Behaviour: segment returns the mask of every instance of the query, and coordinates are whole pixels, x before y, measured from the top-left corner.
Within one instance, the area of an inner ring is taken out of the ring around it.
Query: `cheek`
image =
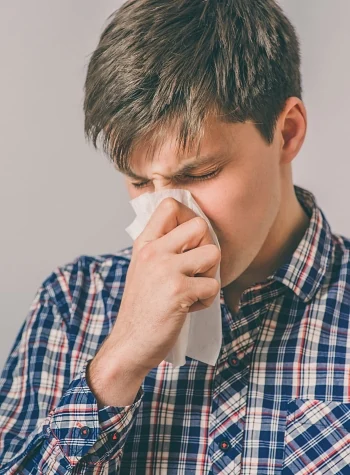
[[[254,239],[255,234],[258,241],[260,235],[266,234],[266,229],[271,226],[271,221],[274,217],[279,199],[279,184],[277,172],[262,163],[257,167],[238,170],[229,170],[221,177],[203,190],[193,190],[193,196],[209,219],[220,241],[241,242]]]

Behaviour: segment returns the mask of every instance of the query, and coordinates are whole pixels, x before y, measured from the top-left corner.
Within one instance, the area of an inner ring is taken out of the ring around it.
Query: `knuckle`
[[[209,307],[212,303],[214,299],[220,290],[220,286],[219,282],[215,279],[210,279],[212,280],[211,285],[210,297],[210,301],[207,302],[207,303]]]
[[[213,286],[214,294],[216,295],[219,291],[221,287],[220,286],[219,282],[215,279],[213,279]]]
[[[193,219],[201,231],[207,231],[205,230],[209,227],[208,226],[205,220],[200,216],[198,216],[194,218]]]
[[[174,296],[182,294],[183,290],[183,282],[179,279],[174,279],[170,281],[169,286],[170,293],[173,297]]]
[[[140,252],[142,248],[142,246],[140,238],[141,235],[135,239],[133,245],[133,250],[137,252]]]
[[[141,261],[146,262],[152,261],[154,259],[156,250],[155,249],[150,243],[148,243],[140,249],[138,255],[141,260]]]
[[[213,256],[213,259],[215,259],[215,261],[220,261],[221,257],[221,250],[214,244],[210,246],[212,247],[211,251]]]
[[[179,206],[179,202],[173,198],[171,197],[167,197],[163,199],[161,203],[164,208],[170,213],[173,213],[177,211]]]

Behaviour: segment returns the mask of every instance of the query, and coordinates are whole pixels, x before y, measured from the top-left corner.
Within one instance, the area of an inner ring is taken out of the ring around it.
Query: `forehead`
[[[210,166],[228,158],[237,147],[239,131],[243,124],[229,123],[220,122],[216,120],[204,129],[202,137],[198,143],[198,148],[193,148],[182,154],[178,154],[178,145],[176,131],[169,132],[169,136],[163,137],[162,146],[157,148],[155,153],[151,153],[147,158],[147,140],[139,141],[132,153],[126,169],[120,171],[125,175],[135,179],[142,179],[146,178],[141,171],[145,169],[147,164],[152,164],[156,170],[162,168],[161,174],[169,178],[175,175],[186,174],[201,167]],[[168,176],[164,175],[164,170],[168,170]]]

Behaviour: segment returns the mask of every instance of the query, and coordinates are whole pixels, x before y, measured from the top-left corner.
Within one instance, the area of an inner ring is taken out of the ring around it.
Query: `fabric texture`
[[[79,256],[74,261],[56,268],[40,286],[11,350],[0,377],[0,474],[148,474],[242,474],[246,475],[281,474],[350,474],[350,307],[350,239],[332,233],[324,214],[309,191],[295,186],[297,197],[310,218],[310,224],[298,246],[287,262],[263,282],[254,285],[243,293],[239,313],[234,317],[225,302],[222,288],[220,292],[223,336],[221,352],[214,367],[186,357],[186,365],[174,369],[171,364],[164,361],[148,373],[132,405],[121,407],[108,406],[100,409],[86,381],[86,367],[112,329],[121,303],[132,247],[122,249],[116,255]]]

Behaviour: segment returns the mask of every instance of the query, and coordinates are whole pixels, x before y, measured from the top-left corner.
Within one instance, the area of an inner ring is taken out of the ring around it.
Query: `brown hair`
[[[295,96],[301,99],[300,50],[295,29],[274,0],[129,0],[112,14],[89,61],[84,91],[85,135],[97,149],[97,142],[100,138],[104,150],[120,171],[129,170],[131,151],[138,142],[145,139],[149,145],[147,156],[152,153],[168,130],[178,126],[178,152],[192,146],[203,135],[203,124],[210,112],[225,122],[238,122],[253,121],[261,135],[269,145],[272,141],[276,123],[288,97]]]

